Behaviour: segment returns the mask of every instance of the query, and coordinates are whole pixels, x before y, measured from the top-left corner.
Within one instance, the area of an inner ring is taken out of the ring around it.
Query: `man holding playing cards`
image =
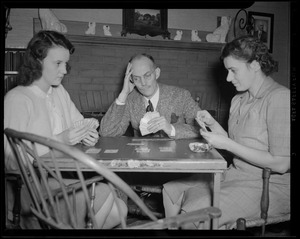
[[[100,136],[122,136],[126,131],[130,123],[134,131],[134,136],[138,137],[141,136],[166,137],[177,139],[182,138],[195,138],[200,136],[199,131],[199,127],[194,120],[197,114],[200,109],[198,105],[191,96],[190,92],[184,89],[173,86],[162,84],[157,81],[160,75],[160,68],[156,65],[152,56],[145,54],[139,54],[132,57],[127,66],[125,78],[124,79],[123,88],[118,97],[112,104],[101,121],[99,132]]]

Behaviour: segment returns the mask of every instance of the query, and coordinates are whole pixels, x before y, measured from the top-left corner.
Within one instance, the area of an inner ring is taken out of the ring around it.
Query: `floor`
[[[265,236],[268,237],[282,237],[291,236],[291,227],[290,222],[284,222],[280,223],[271,225],[267,225],[265,228]],[[146,204],[151,211],[155,212],[159,212],[163,214],[163,208],[161,195],[153,194],[152,195],[149,199],[150,199],[149,201],[147,197],[143,199]],[[128,227],[143,224],[150,221],[149,218],[138,215],[135,215],[131,213],[129,213],[127,219],[127,225]],[[255,227],[253,228],[247,228],[246,231],[250,236],[261,236],[262,227]],[[128,203],[129,209],[134,208],[133,205],[136,205],[131,201],[130,200],[126,203]],[[153,204],[153,202],[157,202],[157,204]],[[136,209],[132,211],[136,212]],[[129,212],[131,211],[133,210],[129,210]]]
[[[265,237],[282,237],[291,236],[291,233],[290,222],[284,222],[280,223],[272,225],[267,225],[265,229]],[[251,228],[247,229],[253,236],[260,236],[261,234],[261,228]]]
[[[290,223],[291,222],[282,222],[284,223],[280,223],[272,225],[267,225],[265,229],[265,237],[287,237],[291,236]],[[144,218],[138,218],[131,215],[129,215],[127,221],[127,227],[139,225],[151,221]],[[261,235],[261,227],[253,227],[255,228],[250,228],[246,229],[250,236],[260,237]]]

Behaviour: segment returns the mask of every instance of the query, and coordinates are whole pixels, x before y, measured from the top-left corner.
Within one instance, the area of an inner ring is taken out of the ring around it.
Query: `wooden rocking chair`
[[[116,202],[120,218],[122,228],[137,229],[155,229],[180,228],[184,223],[199,222],[205,222],[202,224],[208,224],[213,218],[217,218],[221,216],[221,212],[219,208],[211,207],[180,215],[174,217],[158,219],[147,207],[144,203],[128,184],[123,181],[120,177],[110,170],[105,167],[94,158],[73,146],[66,145],[60,142],[47,138],[6,128],[4,132],[7,137],[15,155],[19,165],[22,178],[30,194],[33,204],[31,208],[32,213],[43,223],[45,228],[68,229],[77,229],[78,225],[76,218],[76,207],[74,207],[74,202],[75,198],[69,195],[74,195],[77,190],[83,191],[88,214],[87,223],[87,228],[101,229],[103,225],[98,225],[95,216],[93,208],[94,200],[93,189],[95,183],[104,178],[109,186]],[[144,224],[132,227],[127,227],[125,217],[118,202],[117,197],[116,188],[124,192],[129,198],[135,202],[152,221]],[[78,176],[78,181],[71,185],[66,185],[62,177],[62,172],[57,162],[57,151],[73,159],[74,167]],[[47,166],[37,152],[37,145],[42,145],[48,147],[53,164],[53,170]],[[89,179],[85,180],[80,167],[82,164],[89,167],[93,171],[98,173],[99,177]],[[66,223],[62,218],[59,208],[58,200],[64,200],[68,209],[67,211],[69,220]],[[59,183],[60,187],[55,190],[51,189],[48,184],[48,177],[54,177]],[[88,193],[88,186],[90,186],[92,193]],[[31,163],[33,157],[36,167]]]

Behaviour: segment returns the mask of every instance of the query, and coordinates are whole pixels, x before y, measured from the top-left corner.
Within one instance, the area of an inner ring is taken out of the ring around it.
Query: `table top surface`
[[[75,146],[95,158],[107,167],[115,171],[125,171],[149,172],[153,171],[158,172],[201,172],[222,171],[227,168],[227,163],[217,150],[213,148],[207,152],[199,152],[197,153],[190,150],[189,144],[193,142],[205,142],[201,139],[181,139],[175,140],[167,138],[152,138],[112,137],[100,137],[98,142],[94,147],[90,147],[80,144]],[[69,165],[70,159],[61,157],[59,161],[65,165],[66,170],[71,170],[73,166]],[[84,168],[83,168],[83,170],[89,170]]]

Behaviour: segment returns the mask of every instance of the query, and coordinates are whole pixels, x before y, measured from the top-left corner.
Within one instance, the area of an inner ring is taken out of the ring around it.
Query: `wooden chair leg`
[[[11,229],[21,229],[20,223],[21,205],[21,191],[23,183],[22,180],[21,176],[17,174],[11,174],[13,175],[8,175],[7,181],[11,181],[13,185],[14,203],[12,213],[13,211],[13,219],[11,227]],[[7,205],[6,206],[7,208]]]
[[[239,220],[238,218],[236,222],[237,224],[236,229],[239,230],[246,230],[246,220],[243,218],[239,218]]]
[[[263,225],[262,226],[262,231],[261,236],[264,236],[265,234],[265,227],[267,222],[269,205],[269,180],[271,173],[271,169],[267,168],[264,168],[262,177],[263,179],[263,183],[261,199],[260,203],[261,211],[261,217],[264,221]],[[238,218],[236,222],[237,227],[236,225],[237,230],[246,230],[246,220],[243,218]]]
[[[21,192],[22,186],[23,184],[22,179],[20,175],[18,175],[16,179],[15,199],[13,210],[13,221],[14,225],[18,228],[20,228],[20,222],[21,204]]]
[[[93,184],[92,182],[91,193],[91,206],[92,210],[94,210],[94,206],[95,194],[95,183],[96,185],[95,181]],[[93,229],[93,224],[92,219],[90,215],[88,215],[88,219],[86,228],[89,229]]]
[[[265,232],[265,226],[267,222],[268,213],[269,203],[269,180],[271,173],[271,169],[267,168],[266,167],[263,171],[263,190],[261,200],[261,217],[264,221],[264,223],[262,226],[262,236],[264,236]]]

